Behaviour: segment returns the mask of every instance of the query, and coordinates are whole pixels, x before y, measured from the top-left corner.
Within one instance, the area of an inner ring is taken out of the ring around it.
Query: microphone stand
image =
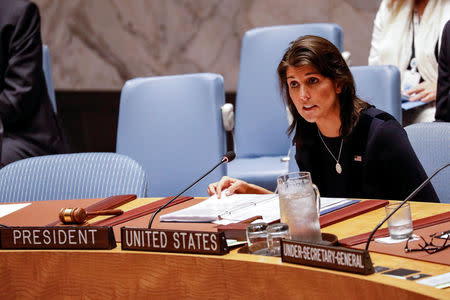
[[[166,207],[180,196],[189,189],[196,184],[201,180],[208,175],[213,171],[219,166],[224,163],[229,161],[230,160],[226,157],[225,157],[209,171],[198,179],[193,183],[177,195],[175,196],[162,206],[158,208],[152,216],[149,222],[148,227],[150,229],[155,216],[163,209]]]
[[[405,199],[389,214],[378,224],[372,232],[367,241],[365,249],[366,253],[368,251],[371,240],[376,231],[384,224],[386,220],[387,220],[399,209],[408,201],[413,197],[420,191],[422,190],[425,185],[429,183],[431,179],[443,169],[449,166],[450,164],[450,163],[447,163],[447,164],[440,168],[436,171],[429,177],[417,188]]]

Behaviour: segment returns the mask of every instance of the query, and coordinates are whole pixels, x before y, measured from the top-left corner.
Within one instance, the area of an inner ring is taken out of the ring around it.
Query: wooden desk
[[[57,250],[40,251],[0,250],[0,298],[5,299],[15,298],[100,299],[122,298],[137,299],[315,299],[319,298],[364,299],[450,299],[450,289],[440,290],[413,282],[378,274],[366,276],[283,263],[277,258],[237,253],[237,249],[224,256],[206,256],[200,255],[122,251],[119,247],[109,251],[79,251]],[[331,232],[342,238],[369,231],[384,217],[384,209],[379,209],[326,228],[322,232]],[[404,267],[415,269],[434,275],[450,272],[450,266],[441,265],[374,253],[370,253],[374,264],[393,268]],[[450,205],[444,204],[411,203],[413,218],[419,218],[450,210]],[[148,203],[149,199],[138,199],[127,206]]]

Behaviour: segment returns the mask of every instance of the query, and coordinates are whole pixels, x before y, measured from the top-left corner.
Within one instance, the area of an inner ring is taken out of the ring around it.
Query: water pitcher
[[[279,195],[281,222],[288,224],[289,228],[289,232],[292,240],[315,243],[319,243],[322,241],[319,221],[320,207],[320,195],[317,187],[312,182],[310,172],[295,172],[279,176],[277,179],[277,187]]]

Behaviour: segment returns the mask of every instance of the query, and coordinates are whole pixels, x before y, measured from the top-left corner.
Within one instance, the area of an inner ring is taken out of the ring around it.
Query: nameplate
[[[47,227],[9,227],[0,229],[0,248],[5,249],[112,249],[116,247],[116,243],[113,231],[111,227],[70,226],[49,226]]]
[[[298,264],[337,270],[354,273],[362,274],[366,275],[374,273],[374,269],[372,263],[369,253],[363,250],[332,246],[326,246],[289,240],[283,239],[281,246],[281,257],[283,262],[288,262]]]
[[[195,231],[167,230],[157,229],[137,228],[121,227],[121,240],[122,250],[134,250],[147,251],[170,252],[189,253],[198,254],[204,254],[223,255],[229,252],[226,240],[224,233]]]

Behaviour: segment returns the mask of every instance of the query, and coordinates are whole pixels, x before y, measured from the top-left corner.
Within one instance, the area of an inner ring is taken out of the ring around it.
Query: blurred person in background
[[[1,0],[0,19],[0,154],[0,167],[21,159],[34,156],[62,153],[66,153],[68,149],[56,116],[52,107],[47,90],[42,65],[42,47],[40,21],[40,16],[38,8],[35,4],[25,0]]]
[[[382,0],[374,22],[370,53],[368,61],[369,65],[394,65],[400,69],[402,82],[402,94],[411,101],[422,101],[429,104],[403,112],[403,126],[419,122],[430,122],[434,120],[438,70],[438,59],[441,33],[445,24],[450,18],[450,0]]]
[[[442,35],[440,53],[438,63],[438,84],[437,88],[436,111],[435,117],[436,121],[450,122],[450,55],[450,21],[448,21],[445,26]]]

